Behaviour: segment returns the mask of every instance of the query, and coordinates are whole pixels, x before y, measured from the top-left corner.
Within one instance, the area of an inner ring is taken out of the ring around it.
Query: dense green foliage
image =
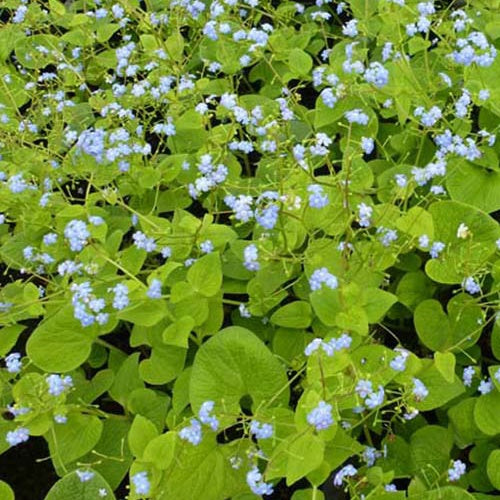
[[[336,498],[345,489],[350,499],[486,500],[500,489],[500,174],[496,137],[500,114],[499,0],[442,1],[366,0],[300,2],[257,0],[112,0],[36,1],[2,0],[0,35],[0,260],[3,273],[0,300],[1,407],[0,452],[45,439],[58,480],[47,493],[46,500],[117,498],[171,500],[249,500],[258,496],[298,500]],[[0,498],[14,498],[10,486],[0,481]]]

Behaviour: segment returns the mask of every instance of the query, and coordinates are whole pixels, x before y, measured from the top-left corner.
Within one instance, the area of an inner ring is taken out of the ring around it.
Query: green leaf
[[[68,474],[55,483],[46,496],[44,500],[95,500],[101,498],[108,500],[114,500],[115,496],[109,485],[99,473],[93,470],[90,470],[94,475],[91,480],[82,482],[75,471]],[[104,490],[106,494],[104,497],[100,494],[100,490]]]
[[[455,377],[455,364],[456,362],[454,354],[449,352],[444,353],[438,352],[434,352],[434,360],[436,367],[441,374],[446,380],[448,382],[452,383]]]
[[[151,357],[140,362],[139,371],[141,378],[146,382],[150,384],[157,385],[165,384],[176,378],[179,373],[183,370],[186,357],[187,349],[182,347],[178,347],[174,345],[165,345],[155,344],[151,352]]]
[[[476,424],[481,431],[489,436],[493,436],[500,433],[500,420],[497,415],[500,415],[500,393],[497,391],[493,391],[485,395],[481,395],[477,400],[474,410],[474,419]]]
[[[26,325],[14,324],[16,325],[6,326],[0,329],[0,356],[3,357],[13,348],[16,343],[18,338],[22,332],[26,329]]]
[[[184,446],[182,452],[177,458],[176,467],[172,468],[168,474],[164,474],[163,479],[158,490],[162,492],[156,499],[160,500],[191,500],[201,498],[205,500],[217,500],[228,497],[223,494],[225,481],[229,464],[225,459],[214,440],[206,438],[197,446]]]
[[[116,316],[120,319],[125,320],[140,326],[153,326],[163,319],[167,315],[167,310],[165,301],[160,299],[151,299],[135,304],[120,311]]]
[[[158,432],[155,425],[148,419],[140,415],[136,415],[128,434],[128,441],[129,447],[134,456],[140,459],[142,458],[147,445],[158,435]]]
[[[289,66],[293,73],[300,75],[307,75],[311,71],[313,62],[311,57],[304,51],[298,48],[295,48],[290,51],[288,60]]]
[[[422,343],[430,349],[443,352],[449,349],[463,349],[476,342],[482,330],[480,326],[483,320],[483,313],[480,307],[473,298],[465,294],[458,294],[449,301],[447,306],[448,314],[443,311],[441,304],[437,300],[431,299],[421,302],[417,307],[414,314],[415,327]]]
[[[286,472],[286,481],[287,485],[291,485],[321,465],[323,459],[325,444],[318,436],[308,433],[300,435],[297,439],[294,439],[288,449],[288,458]]]
[[[109,484],[112,489],[116,489],[122,481],[126,474],[132,462],[133,458],[127,443],[127,437],[130,426],[130,421],[123,419],[109,418],[103,422],[103,429],[100,440],[93,450],[79,460],[83,463],[94,463],[93,468],[102,475]],[[96,454],[92,452],[95,450],[99,455],[99,461],[95,463]]]
[[[409,494],[408,499],[411,500],[473,500],[475,497],[462,488],[451,486],[444,486],[437,489],[427,491],[417,494]]]
[[[396,221],[396,227],[403,232],[409,235],[417,238],[425,233],[432,240],[434,237],[434,226],[431,214],[425,210],[419,207],[411,207],[401,218]]]
[[[66,372],[76,368],[86,361],[90,354],[95,332],[92,326],[85,328],[81,326],[80,322],[73,317],[72,307],[68,306],[62,309],[53,316],[45,320],[37,327],[28,340],[27,345],[27,354],[37,367],[48,372]]]
[[[442,427],[432,425],[428,425],[419,429],[412,434],[410,442],[410,453],[414,472],[424,479],[427,477],[438,478],[439,474],[447,469],[449,462],[449,456],[453,443],[451,432]]]
[[[279,308],[271,317],[271,322],[276,325],[291,328],[306,328],[310,326],[311,320],[311,307],[309,303],[304,301],[296,301]]]
[[[431,297],[434,289],[435,288],[432,282],[425,274],[425,273],[419,270],[415,272],[409,272],[403,275],[397,286],[396,294],[400,302],[412,310],[422,302]]]
[[[189,336],[191,332],[194,327],[195,323],[191,316],[183,316],[177,320],[165,329],[162,335],[163,343],[180,347],[188,348],[188,342]]]
[[[452,199],[461,202],[471,205],[488,213],[496,211],[500,209],[500,173],[495,171],[476,166],[466,162],[457,162],[446,176],[446,185]]]
[[[218,252],[212,252],[197,260],[189,269],[187,275],[187,281],[191,284],[195,291],[206,297],[212,297],[219,291],[222,285],[222,271],[221,267],[220,256]]]
[[[464,448],[470,445],[482,436],[484,436],[478,428],[474,420],[474,409],[476,402],[476,398],[469,398],[459,402],[448,410],[448,415],[454,434],[455,441],[460,448]]]
[[[430,364],[427,368],[417,374],[417,377],[422,381],[429,391],[429,395],[421,401],[414,404],[416,408],[422,411],[426,411],[440,407],[464,392],[464,387],[460,380],[456,375],[451,382],[446,380],[434,364]]]
[[[156,437],[147,443],[146,447],[143,454],[143,460],[146,461],[151,462],[159,469],[164,470],[168,468],[174,457],[176,449],[176,444],[178,439],[176,432],[168,432]]]
[[[69,413],[66,424],[62,425],[54,424],[53,430],[48,432],[45,436],[48,442],[51,455],[56,465],[69,463],[84,455],[95,447],[99,440],[102,432],[103,425],[101,420],[97,417],[92,415],[78,414]]]
[[[248,394],[252,399],[252,407],[256,408],[265,402],[272,402],[274,406],[284,405],[288,404],[289,394],[286,374],[281,364],[261,341],[250,331],[241,327],[233,326],[222,330],[211,338],[198,350],[192,368],[189,391],[191,404],[194,409],[198,409],[204,401],[211,400],[215,401],[217,406],[225,407],[227,413],[240,411],[240,399]]]
[[[0,480],[0,498],[2,498],[2,500],[15,500],[14,492],[13,491],[9,485],[5,482]]]
[[[124,360],[117,372],[112,386],[109,391],[110,396],[116,401],[120,403],[122,406],[126,406],[126,403],[129,396],[134,389],[143,388],[144,384],[139,375],[139,353],[134,353]]]
[[[500,449],[492,451],[488,458],[487,465],[487,471],[488,477],[492,484],[496,489],[500,490]]]
[[[483,212],[469,205],[452,201],[441,201],[432,204],[429,209],[433,219],[435,231],[434,239],[447,245],[439,258],[428,260],[425,267],[426,272],[431,279],[440,283],[456,284],[462,282],[464,278],[472,274],[476,269],[480,269],[484,263],[496,250],[495,242],[500,236],[500,226],[494,219]],[[471,235],[464,239],[457,237],[457,228],[463,223],[468,227]]]
[[[366,314],[369,323],[376,323],[381,320],[394,303],[398,300],[396,296],[386,291],[377,288],[369,287],[363,290],[363,308]]]

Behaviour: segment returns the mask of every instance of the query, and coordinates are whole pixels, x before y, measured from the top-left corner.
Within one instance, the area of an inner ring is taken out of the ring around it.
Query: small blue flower
[[[190,420],[191,426],[185,427],[179,431],[179,437],[182,439],[187,441],[196,446],[200,443],[202,439],[202,435],[201,424],[195,417]]]
[[[246,269],[250,271],[258,271],[260,268],[260,264],[258,261],[258,247],[254,244],[249,244],[244,250],[244,260],[243,264]]]
[[[15,430],[7,432],[6,439],[7,443],[11,446],[15,446],[19,444],[28,440],[30,433],[28,428],[20,427]]]
[[[428,396],[429,392],[428,390],[422,381],[416,378],[413,378],[413,387],[412,392],[415,397],[418,401],[422,401],[423,400]]]
[[[211,240],[204,240],[200,245],[200,249],[202,253],[207,254],[213,252],[214,248],[214,246]]]
[[[260,496],[265,495],[271,495],[273,492],[273,488],[271,484],[263,482],[263,477],[256,466],[255,466],[247,473],[246,478],[247,483],[253,493]]]
[[[448,470],[448,478],[451,482],[459,480],[461,476],[465,474],[466,470],[466,465],[460,460],[454,460],[453,463],[452,467]]]
[[[149,495],[151,487],[149,479],[146,471],[142,471],[135,474],[131,477],[131,480],[134,485],[135,493],[139,495]]]
[[[374,149],[374,141],[372,138],[362,137],[361,140],[361,146],[363,150],[364,153],[368,155],[372,153]]]
[[[151,282],[149,287],[146,293],[147,296],[152,299],[157,299],[161,298],[162,292],[162,282],[158,279],[154,278]]]
[[[335,476],[333,483],[335,486],[340,487],[346,477],[351,477],[357,474],[357,470],[353,465],[349,464],[348,464],[339,471]]]
[[[325,207],[329,205],[329,200],[328,195],[324,194],[322,185],[317,184],[312,184],[308,186],[307,190],[310,194],[309,195],[309,206],[312,208],[320,209]]]
[[[472,383],[472,380],[475,374],[475,370],[473,366],[468,366],[464,368],[462,379],[463,377],[463,382],[466,387],[470,387]]]
[[[338,287],[338,281],[336,277],[328,271],[327,267],[323,267],[315,270],[311,276],[309,280],[311,291],[315,291],[321,289],[322,285],[324,284],[329,288],[333,290]]]
[[[65,227],[64,232],[65,238],[69,241],[70,247],[72,251],[81,251],[87,243],[90,237],[90,233],[87,228],[87,226],[84,221],[78,220],[71,220]]]
[[[274,433],[274,428],[272,424],[265,423],[261,423],[256,420],[252,420],[250,427],[250,433],[258,439],[267,439],[272,437]]]
[[[201,422],[206,425],[209,425],[213,431],[217,431],[219,424],[218,419],[214,416],[210,414],[213,410],[215,403],[212,401],[205,401],[202,405],[199,411],[198,415]]]
[[[95,475],[95,473],[91,471],[79,470],[77,468],[76,473],[79,479],[82,483],[90,481]]]
[[[62,394],[73,386],[73,382],[72,377],[68,375],[62,376],[55,374],[51,374],[46,377],[46,381],[48,385],[48,391],[51,395],[56,397]]]
[[[315,427],[317,431],[328,429],[334,422],[332,414],[332,405],[328,404],[324,401],[320,401],[316,407],[308,413],[307,418],[307,422],[311,425]]]
[[[21,354],[17,352],[14,352],[5,357],[6,368],[9,373],[18,373],[21,371],[22,367]]]

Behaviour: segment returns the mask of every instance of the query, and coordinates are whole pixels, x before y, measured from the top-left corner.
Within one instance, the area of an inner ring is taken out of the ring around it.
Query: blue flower
[[[48,391],[51,395],[56,397],[62,394],[73,386],[73,382],[72,377],[68,375],[64,376],[65,377],[55,374],[51,374],[46,377],[46,381],[48,385]]]
[[[345,466],[335,475],[335,477],[333,483],[336,486],[340,487],[346,477],[351,477],[357,474],[357,470],[353,465],[349,464]]]
[[[412,392],[415,397],[418,401],[421,401],[427,397],[429,393],[428,389],[426,387],[422,381],[416,378],[413,378],[413,387]]]
[[[334,422],[332,414],[332,405],[328,404],[324,401],[320,401],[317,406],[317,407],[310,411],[307,416],[307,421],[310,425],[314,426],[317,431],[328,429]]]
[[[273,492],[273,488],[271,484],[263,482],[263,477],[256,466],[255,466],[247,473],[246,478],[247,483],[253,493],[257,495],[271,495]]]
[[[336,277],[328,271],[327,267],[323,267],[315,270],[311,276],[309,280],[311,291],[315,291],[321,289],[322,285],[324,284],[329,288],[333,290],[338,287],[338,281]]]
[[[152,299],[157,299],[161,298],[162,292],[162,282],[158,279],[154,278],[151,282],[149,287],[146,293],[147,296]]]
[[[209,425],[213,431],[217,431],[219,424],[218,419],[214,416],[209,414],[213,411],[214,405],[214,401],[205,401],[202,405],[199,411],[198,415],[201,422],[206,425]]]
[[[191,426],[185,427],[179,431],[179,436],[180,438],[189,442],[194,445],[198,445],[201,442],[202,438],[201,423],[195,418],[190,419]]]
[[[135,493],[139,495],[149,495],[151,486],[148,477],[147,472],[143,471],[134,474],[131,478],[131,480],[134,485]]]
[[[249,244],[244,250],[244,261],[243,263],[246,269],[250,271],[258,271],[260,268],[260,264],[258,261],[258,250],[256,244]]]
[[[466,465],[460,460],[454,460],[453,463],[452,467],[448,470],[448,478],[451,482],[459,480],[461,476],[465,474],[466,470]]]
[[[329,205],[329,200],[328,195],[324,194],[322,185],[317,184],[312,184],[308,186],[307,190],[310,194],[309,195],[309,206],[312,208],[320,209],[325,207]]]
[[[70,247],[72,251],[81,251],[87,243],[90,233],[87,228],[87,226],[84,221],[78,220],[71,220],[65,227],[64,232],[65,237],[69,241]]]
[[[5,357],[6,368],[9,373],[18,373],[21,371],[22,367],[21,354],[17,352],[14,352]]]
[[[256,420],[252,420],[250,427],[250,433],[258,439],[267,439],[272,437],[274,433],[274,428],[272,424],[265,423],[261,423]]]
[[[15,446],[19,444],[28,440],[30,433],[28,428],[20,427],[15,430],[7,432],[6,439],[7,443],[11,446]]]

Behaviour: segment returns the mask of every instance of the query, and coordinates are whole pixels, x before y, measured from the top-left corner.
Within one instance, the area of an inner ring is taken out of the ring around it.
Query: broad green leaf
[[[128,434],[128,440],[129,448],[136,458],[142,458],[147,445],[159,434],[154,424],[146,418],[140,415],[136,415]]]
[[[144,450],[143,457],[144,461],[152,462],[156,468],[163,470],[168,468],[174,458],[178,438],[176,432],[168,432],[150,440],[147,444]]]
[[[81,326],[80,322],[73,317],[72,307],[68,306],[62,309],[53,316],[42,322],[31,335],[27,343],[27,354],[37,367],[48,372],[66,372],[74,369],[84,363],[90,354],[95,331],[92,326],[85,328]]]
[[[45,498],[45,500],[95,500],[101,498],[105,498],[111,500],[115,499],[113,491],[103,477],[97,471],[85,469],[84,470],[92,473],[93,477],[87,481],[81,481],[76,471],[70,473],[65,476],[55,483]],[[105,495],[101,494],[104,490]]]
[[[186,357],[187,349],[173,345],[163,345],[155,344],[151,352],[151,357],[140,362],[139,371],[141,378],[146,382],[150,384],[157,385],[165,384],[175,379],[178,374],[183,370]]]
[[[94,449],[79,460],[83,463],[94,463],[96,456],[99,456],[99,461],[93,465],[93,468],[103,476],[113,490],[116,489],[126,475],[133,459],[132,455],[128,447],[127,435],[130,428],[130,421],[125,419],[109,418],[103,422],[103,428],[100,439]],[[98,455],[92,452],[95,451]]]
[[[446,185],[452,199],[461,202],[471,205],[488,213],[496,211],[500,209],[500,173],[464,162],[457,162],[450,170],[446,178]]]
[[[485,260],[496,251],[495,242],[500,236],[500,226],[496,221],[485,213],[469,205],[452,201],[441,201],[432,204],[429,209],[433,219],[435,232],[434,239],[447,244],[439,258],[428,260],[425,267],[426,272],[430,278],[437,282],[450,284],[461,283],[465,277],[469,276],[484,265]],[[457,237],[457,231],[460,224],[466,224],[471,235],[464,239]]]
[[[488,477],[492,484],[496,489],[500,490],[500,449],[492,451],[488,458],[487,465],[487,471]]]
[[[192,368],[189,391],[191,404],[194,409],[198,409],[204,401],[211,400],[216,402],[217,407],[224,407],[227,413],[236,412],[240,410],[240,399],[245,396],[251,396],[253,409],[266,402],[275,406],[286,405],[289,397],[289,391],[286,374],[280,363],[260,340],[249,330],[234,326],[222,330],[201,346],[196,355]]]
[[[449,454],[451,450],[453,442],[451,433],[445,428],[433,425],[428,425],[419,429],[412,434],[410,442],[410,451],[414,472],[424,479],[431,474],[433,479],[436,479],[447,467],[449,463]]]
[[[134,353],[124,360],[116,374],[113,384],[109,391],[109,393],[113,399],[120,403],[122,406],[126,406],[126,403],[129,396],[134,389],[143,388],[144,384],[139,375],[139,353]]]
[[[369,287],[363,290],[363,308],[366,314],[369,323],[375,323],[381,320],[393,304],[397,302],[397,297],[391,293],[377,288]]]
[[[218,500],[227,496],[223,494],[227,468],[231,466],[224,458],[215,440],[205,437],[197,447],[185,443],[177,457],[176,467],[172,468],[169,473],[164,475],[159,488],[158,500],[169,500],[174,498],[178,500],[192,500],[198,498],[202,498],[206,500]]]
[[[455,375],[455,364],[456,362],[454,354],[449,352],[444,353],[438,352],[434,352],[434,361],[437,369],[447,382],[453,382]]]
[[[172,345],[180,347],[188,348],[188,342],[189,336],[194,326],[194,319],[190,316],[183,316],[167,327],[164,331],[162,335],[163,342],[166,344]]]
[[[461,449],[472,444],[476,440],[484,436],[475,424],[474,415],[474,409],[476,402],[476,398],[469,398],[461,401],[448,410],[448,414],[452,429],[453,429],[456,443]]]
[[[443,311],[441,304],[437,300],[431,299],[421,302],[417,307],[414,314],[415,327],[422,343],[432,350],[438,350],[442,352],[452,349],[463,349],[475,343],[481,334],[484,318],[481,308],[474,299],[465,294],[457,294],[447,304],[448,314]]]
[[[311,322],[311,308],[309,303],[304,301],[296,301],[279,308],[271,317],[271,322],[276,325],[291,328],[307,328]]]
[[[16,325],[6,326],[0,329],[0,356],[4,357],[12,348],[16,343],[17,340],[21,333],[25,330],[26,326],[25,325],[15,324]]]
[[[4,481],[0,481],[0,498],[2,498],[2,500],[15,500],[14,492],[13,491],[9,485],[5,482]]]
[[[211,297],[219,291],[222,285],[222,274],[220,256],[218,252],[212,252],[197,260],[189,269],[187,275],[187,279],[195,291],[206,297]]]
[[[311,70],[313,62],[311,57],[304,51],[298,48],[294,48],[289,52],[289,56],[288,61],[290,69],[295,73],[299,75],[307,75]]]
[[[293,440],[288,449],[288,458],[286,472],[286,479],[287,485],[291,485],[301,478],[321,465],[323,459],[325,444],[318,436],[307,433]]]
[[[130,306],[120,311],[117,315],[119,319],[125,320],[140,326],[153,326],[163,319],[167,313],[166,302],[160,299],[150,299]]]
[[[397,228],[410,236],[417,238],[425,233],[431,240],[434,238],[434,226],[432,217],[429,212],[419,207],[411,207],[401,218],[396,221]]]
[[[477,426],[481,431],[489,436],[493,436],[500,433],[500,420],[498,416],[500,413],[500,393],[494,390],[486,395],[482,395],[477,399],[474,411],[474,419]]]
[[[91,415],[69,413],[66,424],[54,424],[53,430],[48,432],[45,436],[49,444],[49,448],[53,459],[56,464],[67,464],[75,460],[84,455],[96,446],[101,436],[103,425],[102,421],[98,417]]]

